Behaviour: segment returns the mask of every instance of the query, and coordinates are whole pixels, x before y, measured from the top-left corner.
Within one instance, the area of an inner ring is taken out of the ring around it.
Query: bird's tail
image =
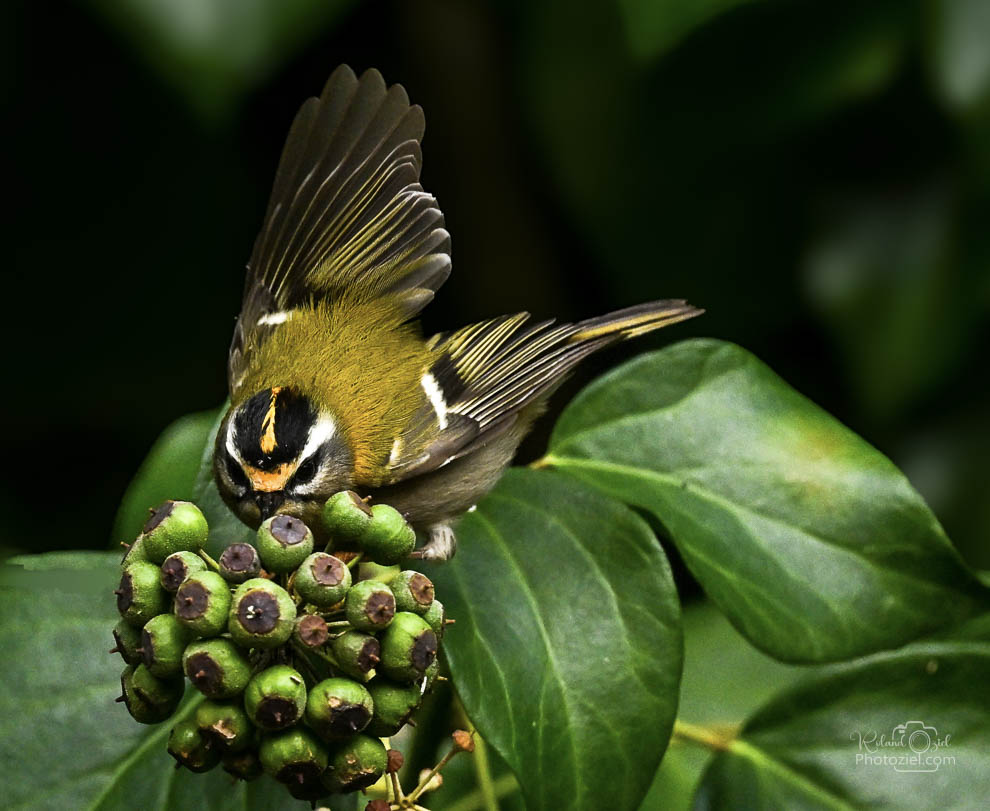
[[[609,313],[604,315],[579,322],[574,325],[577,329],[568,338],[567,343],[597,342],[610,338],[615,341],[636,337],[661,328],[702,314],[704,310],[695,307],[682,300],[673,299],[649,302]]]

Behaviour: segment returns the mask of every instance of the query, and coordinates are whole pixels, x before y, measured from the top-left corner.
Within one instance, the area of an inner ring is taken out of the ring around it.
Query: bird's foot
[[[428,539],[425,545],[412,553],[409,557],[425,560],[449,560],[454,556],[457,546],[456,535],[452,527],[445,523],[441,523],[428,527]]]

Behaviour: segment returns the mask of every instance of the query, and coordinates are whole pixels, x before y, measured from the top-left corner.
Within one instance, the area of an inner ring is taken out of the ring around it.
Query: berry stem
[[[198,552],[199,556],[205,561],[210,569],[215,572],[219,572],[220,568],[218,562],[214,559],[204,550],[200,549]]]
[[[346,565],[349,569],[353,569],[361,560],[364,554],[363,552],[358,552],[351,560],[346,563]]]

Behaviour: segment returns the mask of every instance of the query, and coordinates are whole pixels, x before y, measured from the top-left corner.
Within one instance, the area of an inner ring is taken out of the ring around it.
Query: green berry
[[[142,656],[139,650],[141,646],[141,630],[122,619],[115,626],[112,632],[115,644],[109,653],[119,653],[126,663],[136,665],[142,662]]]
[[[212,741],[216,747],[222,751],[234,753],[245,749],[255,742],[255,729],[243,708],[237,703],[224,703],[204,701],[196,708],[195,723],[204,739]]]
[[[191,633],[171,614],[161,614],[148,621],[141,632],[141,647],[143,663],[154,676],[165,677],[181,675],[183,654]]]
[[[422,616],[426,621],[437,636],[438,640],[442,638],[445,631],[447,622],[445,609],[442,603],[438,600],[434,600],[426,611]]]
[[[346,619],[357,630],[373,632],[386,628],[395,616],[395,600],[389,586],[377,581],[361,581],[351,587],[347,594],[345,604]]]
[[[293,638],[303,645],[308,648],[315,648],[323,646],[329,640],[329,630],[326,622],[321,616],[310,614],[297,617],[293,634]]]
[[[160,570],[155,564],[145,561],[135,561],[124,568],[118,588],[114,592],[117,597],[117,608],[124,620],[140,629],[151,618],[168,610],[167,595],[160,583]]]
[[[407,570],[399,573],[389,584],[393,592],[396,603],[396,610],[402,612],[412,612],[424,616],[434,601],[434,585],[426,576],[419,572],[411,570]]]
[[[377,504],[372,507],[372,518],[365,531],[359,539],[359,544],[369,558],[374,562],[387,565],[394,564],[408,557],[415,547],[416,541],[415,531],[397,510],[387,504]]]
[[[202,737],[195,721],[187,720],[180,722],[171,730],[168,741],[167,750],[172,757],[180,764],[191,771],[199,773],[208,771],[219,763],[221,754],[219,748],[211,745],[210,741]]]
[[[168,556],[179,551],[198,551],[206,542],[208,534],[208,525],[200,509],[190,502],[169,500],[152,510],[143,530],[144,540],[143,544],[145,553],[151,562],[161,565]]]
[[[145,550],[144,543],[144,535],[139,535],[130,545],[123,544],[126,548],[121,561],[121,568],[125,568],[133,562],[148,560]]]
[[[334,639],[331,644],[332,650],[340,670],[353,678],[365,681],[372,675],[381,657],[381,647],[378,639],[373,636],[356,631],[348,631]]]
[[[174,612],[179,621],[194,634],[205,637],[215,636],[225,631],[231,603],[231,596],[229,586],[218,573],[210,571],[202,571],[190,575],[179,587],[174,597]]]
[[[233,640],[244,647],[271,648],[284,644],[295,629],[296,607],[291,597],[281,586],[262,578],[255,578],[247,581],[239,586],[234,594],[229,613],[228,627]]]
[[[358,542],[372,521],[372,512],[360,497],[352,491],[341,491],[332,496],[325,504],[322,515],[324,525],[331,537],[345,544],[352,544]]]
[[[387,766],[387,750],[380,740],[366,735],[356,735],[332,749],[324,781],[331,791],[340,793],[357,791],[373,784],[385,773]]]
[[[402,682],[411,682],[422,678],[428,668],[436,659],[438,648],[437,636],[424,619],[418,615],[408,612],[398,612],[382,637],[382,652],[379,670],[392,680]]]
[[[298,727],[267,737],[262,741],[259,751],[259,757],[264,771],[287,786],[292,796],[298,799],[317,799],[329,793],[321,778],[327,766],[328,754],[325,746],[313,735],[302,728]]]
[[[258,753],[252,749],[247,749],[237,752],[227,752],[223,754],[221,762],[224,771],[231,775],[236,779],[250,781],[260,777],[263,771]]]
[[[280,514],[265,520],[259,528],[257,538],[258,550],[265,568],[272,572],[287,573],[296,569],[313,550],[314,542],[313,533],[300,519],[288,515]]]
[[[307,692],[302,676],[294,669],[285,665],[274,665],[255,675],[248,684],[244,696],[244,705],[249,717],[257,726],[269,731],[281,730],[294,725],[301,719],[306,707]]]
[[[122,696],[119,700],[123,701],[132,717],[140,723],[153,724],[166,720],[176,709],[182,697],[184,685],[181,680],[171,679],[160,679],[151,674],[142,663],[136,666],[128,666],[121,675]]]
[[[258,576],[261,570],[261,560],[257,551],[252,545],[245,543],[233,543],[226,548],[218,561],[220,574],[228,583],[239,584]]]
[[[372,718],[373,704],[369,691],[362,685],[352,680],[340,678],[331,678],[318,683],[310,690],[305,709],[306,722],[318,735],[327,740],[337,740],[351,735],[364,729]]]
[[[251,676],[251,665],[238,649],[230,640],[223,638],[213,638],[192,643],[187,647],[183,656],[183,671],[194,686],[208,698],[215,699],[232,698],[244,691]]]
[[[174,593],[189,575],[206,570],[206,565],[203,559],[196,553],[185,551],[181,551],[172,554],[167,557],[161,567],[161,584],[166,591]]]
[[[293,582],[294,589],[308,602],[320,607],[330,607],[340,602],[344,597],[351,586],[352,576],[349,568],[339,559],[327,553],[314,553],[305,558],[296,571]]]
[[[366,734],[382,737],[395,735],[421,703],[422,695],[419,684],[401,685],[390,682],[381,677],[377,677],[368,684],[368,691],[372,698],[374,709],[372,719],[365,730]]]

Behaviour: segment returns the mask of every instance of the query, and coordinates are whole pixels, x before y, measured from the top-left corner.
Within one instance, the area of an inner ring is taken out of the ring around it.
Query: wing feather
[[[234,392],[255,347],[265,340],[271,328],[287,319],[293,309],[319,299],[348,295],[362,300],[389,295],[405,318],[412,317],[428,303],[450,273],[449,238],[437,201],[419,185],[422,159],[419,143],[426,127],[421,107],[410,105],[406,91],[399,84],[388,88],[378,71],[369,70],[359,78],[344,65],[332,73],[320,97],[307,100],[294,118],[277,170],[269,204],[248,265],[243,304],[229,354],[230,389]]]

